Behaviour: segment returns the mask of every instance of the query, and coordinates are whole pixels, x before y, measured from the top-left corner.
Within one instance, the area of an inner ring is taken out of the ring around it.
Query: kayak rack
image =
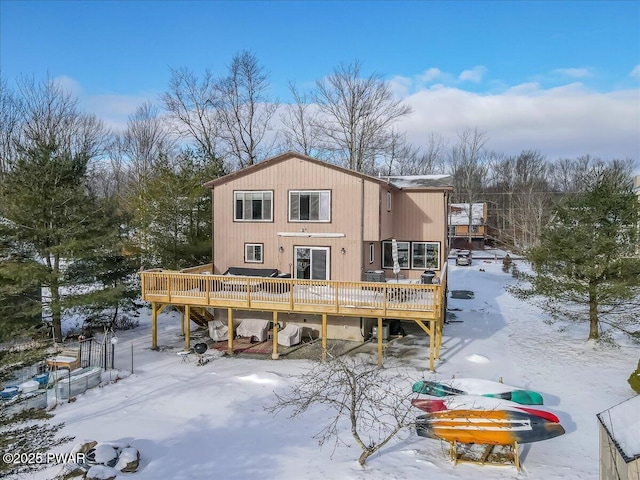
[[[449,453],[454,465],[461,463],[472,463],[481,465],[504,466],[514,466],[519,473],[521,468],[519,450],[517,442],[505,445],[493,445],[467,444],[454,441],[450,443]]]

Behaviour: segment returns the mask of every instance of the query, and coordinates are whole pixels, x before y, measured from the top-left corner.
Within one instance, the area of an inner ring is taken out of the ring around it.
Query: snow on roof
[[[469,203],[450,203],[449,225],[469,225]],[[484,203],[474,203],[472,206],[472,225],[483,225]]]
[[[383,176],[382,179],[386,180],[390,183],[399,188],[414,188],[437,187],[452,187],[452,177],[449,175],[409,175],[407,176]]]
[[[598,414],[598,416],[627,463],[636,458],[640,458],[640,424],[640,394],[634,397]]]

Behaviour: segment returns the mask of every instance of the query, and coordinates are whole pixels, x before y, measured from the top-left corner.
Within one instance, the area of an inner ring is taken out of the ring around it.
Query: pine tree
[[[207,263],[211,261],[211,203],[209,192],[202,186],[205,182],[218,176],[217,166],[206,163],[203,157],[189,150],[185,150],[173,159],[166,157],[160,159],[156,164],[153,178],[149,181],[148,194],[148,212],[151,217],[149,224],[150,249],[154,252],[156,264],[165,268],[178,269]]]
[[[127,241],[127,232],[122,228],[127,224],[126,215],[119,212],[113,199],[101,199],[101,217],[96,220],[100,243],[85,251],[83,255],[70,263],[66,268],[64,274],[65,284],[71,286],[69,295],[65,299],[65,306],[87,316],[93,324],[115,329],[119,326],[119,321],[129,319],[129,315],[136,311],[140,306],[138,301],[140,288],[138,275],[139,257]],[[88,284],[91,288],[87,289]]]
[[[33,329],[41,326],[42,312],[40,285],[37,280],[39,272],[43,267],[34,260],[35,256],[34,252],[26,246],[17,244],[7,231],[10,222],[0,220],[0,344],[10,339],[35,333]]]
[[[89,179],[91,162],[96,160],[105,133],[102,124],[93,117],[79,113],[76,109],[76,101],[63,91],[58,84],[50,80],[40,85],[24,80],[20,87],[23,97],[20,130],[13,139],[16,147],[4,180],[0,201],[0,216],[6,220],[3,227],[5,238],[10,238],[20,251],[32,250],[34,256],[29,259],[39,264],[22,271],[31,282],[37,282],[50,293],[44,300],[45,313],[51,318],[54,337],[59,342],[62,338],[61,319],[64,308],[65,284],[64,269],[67,264],[101,247],[110,226],[104,224],[105,205],[92,191]]]
[[[534,274],[521,274],[529,286],[517,285],[511,291],[523,299],[543,300],[537,303],[555,318],[589,322],[589,339],[596,339],[600,337],[601,324],[606,324],[635,336],[640,332],[632,330],[637,323],[638,303],[640,292],[640,261],[635,250],[638,242],[639,202],[632,190],[628,167],[618,162],[609,165],[599,164],[583,179],[584,188],[575,195],[568,196],[556,207],[551,221],[543,230],[538,245],[531,249],[526,255],[532,266]]]

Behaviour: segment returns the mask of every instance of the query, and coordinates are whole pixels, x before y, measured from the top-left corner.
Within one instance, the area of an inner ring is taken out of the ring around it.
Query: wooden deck
[[[252,310],[271,311],[276,319],[278,312],[321,314],[323,318],[323,329],[325,331],[327,315],[377,318],[380,326],[383,318],[415,320],[431,338],[431,370],[434,370],[433,359],[438,357],[442,320],[445,285],[430,285],[415,283],[348,282],[325,280],[305,280],[285,278],[268,278],[209,274],[211,266],[207,265],[179,271],[172,271],[157,269],[142,272],[142,299],[152,303],[153,322],[158,312],[167,305],[221,308],[227,308],[231,314],[233,310]],[[380,340],[379,352],[381,356],[382,345]],[[155,348],[156,338],[154,331],[153,340]],[[186,318],[190,309],[186,308]]]

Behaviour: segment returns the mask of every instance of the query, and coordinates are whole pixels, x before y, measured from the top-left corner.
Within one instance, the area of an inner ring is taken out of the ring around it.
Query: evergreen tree
[[[16,150],[5,177],[0,202],[0,215],[6,219],[4,234],[13,240],[20,250],[32,249],[40,267],[23,270],[32,282],[39,282],[50,294],[44,297],[46,315],[51,317],[54,337],[59,342],[62,338],[61,320],[66,290],[64,271],[65,265],[101,247],[110,227],[102,221],[105,206],[90,189],[89,172],[91,162],[97,158],[100,145],[104,138],[104,127],[94,117],[83,115],[76,110],[76,101],[64,92],[57,83],[49,80],[40,85],[25,80],[21,85],[23,104],[21,129],[14,139]]]
[[[0,344],[10,339],[35,333],[33,329],[41,325],[42,316],[42,309],[40,285],[37,279],[42,268],[40,264],[34,260],[35,253],[26,246],[17,244],[7,232],[9,222],[0,220]]]
[[[543,298],[539,305],[555,318],[589,322],[589,339],[599,339],[601,324],[605,324],[633,335],[639,335],[632,327],[637,324],[638,300],[640,293],[640,260],[635,251],[638,240],[639,202],[632,189],[628,166],[616,161],[609,165],[597,164],[583,179],[584,188],[577,194],[566,197],[555,209],[551,222],[543,229],[539,243],[526,254],[532,266],[534,274],[521,274],[528,286],[518,285],[511,290],[521,298],[533,300]]]
[[[208,163],[202,155],[190,150],[184,150],[176,158],[164,157],[160,158],[156,165],[153,177],[149,184],[148,193],[149,211],[151,218],[149,230],[150,234],[150,247],[155,255],[154,263],[165,268],[178,269],[207,263],[211,261],[211,203],[209,192],[202,186],[206,181],[219,176],[217,163]]]
[[[101,243],[85,253],[81,258],[77,258],[66,267],[64,274],[65,284],[73,286],[69,288],[70,293],[65,299],[66,306],[86,315],[94,326],[99,325],[116,329],[119,320],[124,320],[140,306],[138,301],[140,288],[138,275],[139,257],[127,241],[126,232],[122,228],[127,224],[126,215],[118,211],[114,199],[102,199],[102,216],[98,219]]]

